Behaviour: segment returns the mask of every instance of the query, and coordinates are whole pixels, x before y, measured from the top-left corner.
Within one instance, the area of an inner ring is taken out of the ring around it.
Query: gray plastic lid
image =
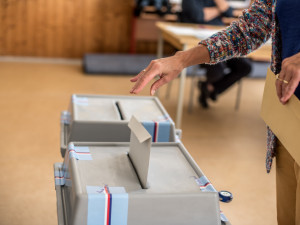
[[[73,107],[74,119],[78,121],[117,121],[124,120],[129,121],[133,115],[140,121],[160,121],[171,120],[163,107],[155,97],[141,97],[119,96],[85,95],[73,95],[72,98]]]
[[[105,185],[119,187],[124,187],[128,193],[140,192],[141,193],[197,193],[201,192],[194,178],[199,176],[183,153],[178,144],[169,144],[165,143],[161,144],[153,144],[151,148],[150,162],[148,176],[149,189],[142,189],[138,177],[128,156],[129,146],[121,144],[110,145],[104,143],[100,145],[95,144],[85,145],[80,144],[80,146],[88,147],[93,159],[91,160],[77,160],[75,164],[76,170],[80,175],[79,180],[75,182],[82,187],[89,186],[103,186]]]

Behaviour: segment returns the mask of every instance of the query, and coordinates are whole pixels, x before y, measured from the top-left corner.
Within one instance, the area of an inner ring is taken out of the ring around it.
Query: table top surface
[[[221,30],[225,28],[225,26],[199,25],[201,24],[176,23],[170,22],[157,22],[156,25],[162,33],[163,38],[179,50],[189,49],[198,45],[199,41],[204,38],[208,37],[216,31]],[[251,53],[246,57],[248,57],[256,61],[263,61],[267,62],[271,60],[271,48],[272,48],[270,43],[266,43],[266,44],[262,46],[257,50]]]

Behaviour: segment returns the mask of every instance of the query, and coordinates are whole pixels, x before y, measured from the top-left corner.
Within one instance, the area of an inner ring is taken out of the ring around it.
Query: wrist
[[[186,67],[186,61],[185,63],[186,57],[186,51],[177,51],[174,56],[176,58],[178,67],[182,70],[183,69]]]
[[[178,62],[178,66],[182,68],[180,69],[183,69],[190,66],[199,64],[208,63],[210,62],[210,55],[208,50],[206,46],[201,44],[200,45],[185,51],[180,51],[176,52],[175,57],[177,57]]]

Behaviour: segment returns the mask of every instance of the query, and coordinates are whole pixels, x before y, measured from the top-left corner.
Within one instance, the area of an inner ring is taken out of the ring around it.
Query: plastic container
[[[127,125],[130,118],[133,115],[140,121],[152,136],[152,142],[176,142],[181,134],[181,130],[176,131],[174,123],[160,102],[157,97],[117,96],[93,95],[83,95],[73,94],[68,111],[63,111],[61,115],[61,154],[64,156],[67,144],[71,142],[129,142],[130,136],[130,131]]]
[[[152,143],[151,150],[148,177],[148,184],[146,189],[142,187],[134,166],[129,156],[130,143],[70,143],[63,163],[54,164],[58,214],[58,225],[90,225],[94,224],[103,225],[155,225],[217,225],[221,224],[219,204],[219,197],[217,192],[204,192],[200,190],[197,180],[205,176],[181,143]]]

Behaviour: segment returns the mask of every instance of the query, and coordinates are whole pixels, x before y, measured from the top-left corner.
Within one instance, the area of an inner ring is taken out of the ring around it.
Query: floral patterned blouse
[[[281,68],[281,37],[278,23],[275,12],[276,0],[255,0],[249,9],[245,10],[239,20],[234,22],[224,30],[213,35],[209,38],[202,41],[199,44],[205,45],[208,49],[210,54],[210,64],[214,64],[231,58],[244,56],[257,49],[262,45],[270,38],[272,38],[272,51],[271,70],[276,74],[280,72]],[[268,174],[270,171],[273,157],[275,156],[276,138],[272,131],[268,128],[267,148],[266,167]]]

